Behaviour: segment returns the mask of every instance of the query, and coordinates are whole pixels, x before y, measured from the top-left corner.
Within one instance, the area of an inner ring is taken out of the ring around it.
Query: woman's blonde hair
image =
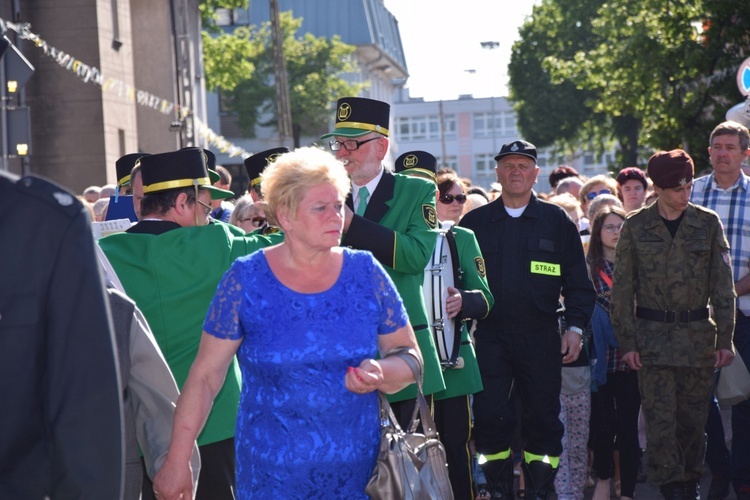
[[[594,185],[600,183],[605,185],[607,189],[609,189],[611,194],[617,197],[619,192],[619,186],[614,178],[607,175],[597,175],[587,180],[581,187],[579,193],[579,201],[583,207],[585,206],[587,201],[587,196]]]
[[[268,209],[265,214],[271,225],[278,225],[276,214],[279,209],[286,209],[290,216],[294,216],[300,201],[304,196],[307,190],[321,184],[329,184],[335,187],[342,198],[346,198],[351,188],[350,180],[343,164],[331,154],[319,148],[313,147],[304,147],[281,155],[272,163],[267,166],[261,175],[261,188],[264,201],[268,204]]]

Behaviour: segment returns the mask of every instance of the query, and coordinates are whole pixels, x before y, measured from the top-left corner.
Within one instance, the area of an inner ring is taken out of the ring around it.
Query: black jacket
[[[0,498],[39,498],[115,499],[120,497],[123,462],[121,419],[121,394],[108,307],[92,238],[89,213],[73,195],[44,180],[28,177],[19,180],[0,171]]]
[[[589,324],[596,296],[587,269],[581,241],[575,225],[560,207],[538,200],[533,194],[521,217],[514,219],[508,215],[501,198],[467,213],[459,224],[474,231],[486,264],[487,279],[496,304],[480,325],[497,329],[522,332],[530,328],[550,326],[556,328],[560,294],[564,299],[566,324],[584,329]]]

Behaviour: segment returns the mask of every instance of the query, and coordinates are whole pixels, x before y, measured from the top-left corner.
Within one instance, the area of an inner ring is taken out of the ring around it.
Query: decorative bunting
[[[192,113],[190,109],[154,95],[146,91],[137,89],[126,83],[116,78],[105,78],[99,69],[88,65],[68,54],[51,46],[37,35],[31,32],[31,27],[29,23],[13,23],[0,18],[0,32],[4,33],[9,29],[13,31],[21,38],[30,41],[46,55],[53,59],[62,67],[74,73],[85,83],[93,83],[101,87],[102,91],[115,93],[120,97],[124,97],[137,104],[157,111],[165,115],[176,113],[180,119],[184,119]],[[252,155],[247,150],[233,144],[228,140],[215,132],[199,119],[193,115],[195,133],[222,153],[226,153],[230,157],[240,156],[244,158]]]

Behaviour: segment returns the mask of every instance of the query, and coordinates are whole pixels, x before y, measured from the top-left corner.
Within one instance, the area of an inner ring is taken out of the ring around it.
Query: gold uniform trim
[[[211,184],[210,180],[207,176],[203,178],[193,179],[181,179],[161,182],[144,186],[143,189],[144,193],[148,193],[156,191],[186,187],[195,185],[202,186],[210,186]]]
[[[129,174],[120,179],[119,182],[119,186],[122,186],[130,182],[131,178],[131,175]]]
[[[346,122],[342,121],[335,124],[335,129],[344,128],[354,128],[372,131],[376,132],[389,136],[389,130],[379,125],[357,122]]]
[[[251,187],[255,187],[256,186],[262,182],[262,178],[261,177],[257,177],[249,182]]]
[[[434,181],[437,182],[437,177],[434,172],[430,171],[431,170],[416,167],[412,167],[404,171],[404,173],[414,172],[423,174],[427,176]]]

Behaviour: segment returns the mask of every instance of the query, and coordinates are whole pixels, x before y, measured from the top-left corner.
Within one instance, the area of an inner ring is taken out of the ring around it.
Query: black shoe
[[[680,482],[673,482],[660,486],[660,490],[665,500],[685,500],[686,498],[684,489],[685,489],[684,483]]]
[[[713,476],[707,494],[706,500],[723,500],[729,496],[731,482],[729,477],[723,476]]]
[[[484,474],[492,500],[506,500],[514,498],[513,483],[513,459],[510,458],[502,460],[494,460],[486,462],[480,465]]]
[[[522,463],[522,468],[524,475],[526,494],[525,496],[526,500],[547,500],[554,485],[554,480],[557,470],[547,463],[536,460],[527,465],[526,461]]]
[[[683,483],[683,492],[685,500],[701,500],[700,493],[700,485],[698,481],[688,481]]]

